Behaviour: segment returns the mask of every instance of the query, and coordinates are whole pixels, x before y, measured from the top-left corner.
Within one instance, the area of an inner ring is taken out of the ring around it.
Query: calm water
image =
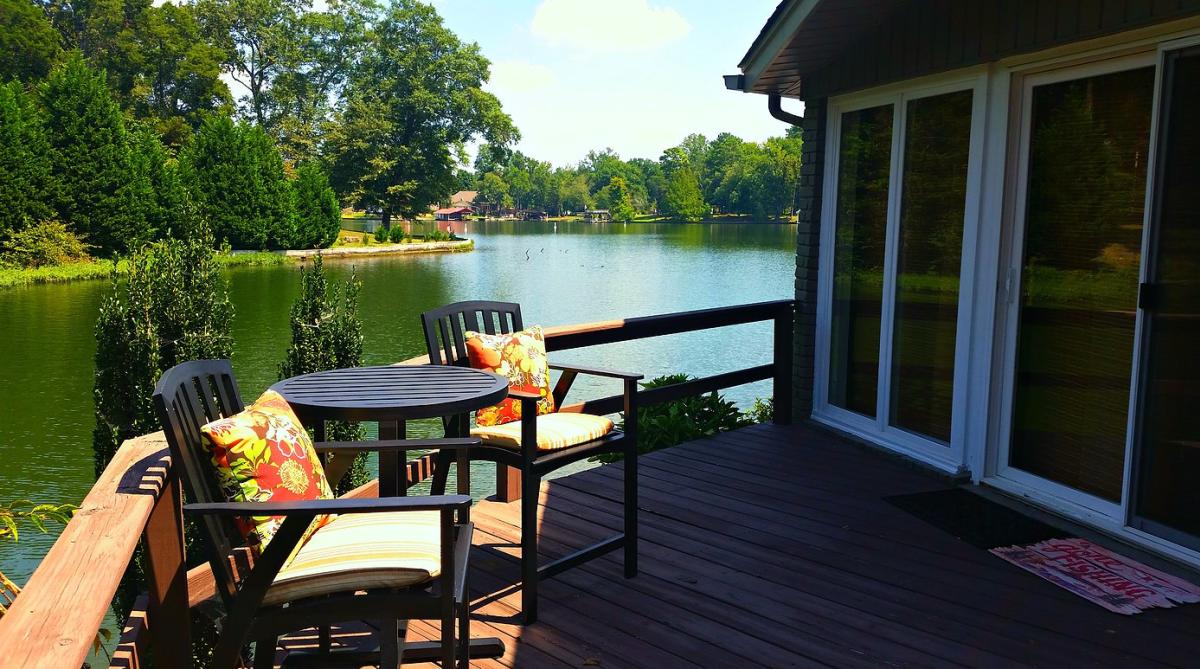
[[[462,299],[492,299],[521,302],[526,324],[565,324],[788,298],[793,294],[795,227],[777,225],[674,225],[467,222],[464,234],[477,242],[471,253],[329,261],[326,266],[338,278],[356,270],[363,283],[361,306],[366,364],[390,363],[425,353],[416,315],[421,311]],[[0,499],[79,502],[94,481],[91,448],[92,413],[93,329],[100,300],[110,285],[103,281],[0,290],[0,318],[6,326],[0,356]],[[247,400],[275,381],[288,344],[288,310],[298,291],[298,265],[234,269],[227,274],[235,315],[230,323],[235,341],[234,367]],[[755,324],[561,353],[555,359],[640,371],[649,377],[674,372],[706,375],[770,362],[770,324]],[[22,584],[53,540],[30,529],[18,544],[0,543],[0,569]],[[570,395],[576,399],[619,393],[619,386],[581,380]],[[728,396],[742,404],[770,393],[766,383],[729,390]],[[493,483],[484,464],[473,480],[477,494],[490,494]],[[429,434],[435,426],[422,425],[409,431]]]

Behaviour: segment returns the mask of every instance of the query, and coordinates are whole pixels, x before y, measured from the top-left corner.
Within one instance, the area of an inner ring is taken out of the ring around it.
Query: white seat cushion
[[[376,588],[399,588],[427,582],[441,574],[440,515],[438,511],[405,511],[337,515],[329,524],[316,531],[279,573],[264,599],[263,605],[273,605],[308,597]]]
[[[536,421],[538,449],[542,451],[559,450],[597,439],[606,435],[614,429],[614,423],[606,417],[580,413],[554,413],[537,417]],[[471,432],[472,436],[479,437],[485,444],[519,449],[521,445],[521,420],[500,425],[474,428]]]

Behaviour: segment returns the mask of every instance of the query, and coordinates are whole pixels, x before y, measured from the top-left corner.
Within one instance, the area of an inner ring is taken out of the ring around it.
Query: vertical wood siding
[[[801,73],[801,98],[809,100],[990,61],[1200,13],[1200,0],[913,0],[895,11],[871,36],[850,46],[844,56],[813,72]]]

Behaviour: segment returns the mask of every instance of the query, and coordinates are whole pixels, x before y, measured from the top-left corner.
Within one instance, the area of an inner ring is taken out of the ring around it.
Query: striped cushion
[[[556,450],[584,443],[604,436],[613,430],[615,424],[606,417],[580,413],[555,413],[538,417],[536,421],[538,449],[544,451]],[[471,434],[480,438],[485,444],[515,448],[521,448],[521,421],[516,421],[499,425],[474,428]]]
[[[440,514],[436,511],[409,511],[350,514],[337,516],[327,525],[316,531],[279,573],[264,599],[263,605],[272,605],[308,597],[382,587],[403,587],[426,582],[440,574]]]

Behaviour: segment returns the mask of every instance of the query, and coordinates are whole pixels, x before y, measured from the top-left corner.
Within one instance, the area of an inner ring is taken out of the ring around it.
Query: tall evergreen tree
[[[55,215],[74,231],[87,237],[87,241],[105,255],[136,248],[150,238],[141,209],[135,205],[131,189],[134,183],[128,139],[121,111],[108,89],[104,73],[91,70],[79,52],[72,52],[41,86],[41,98],[45,113],[52,176],[56,182]]]
[[[48,147],[40,113],[34,100],[16,80],[0,86],[0,238],[25,226],[29,222],[52,217],[51,199],[52,195]]]
[[[683,166],[673,171],[668,179],[663,206],[664,213],[674,218],[690,222],[699,221],[708,213],[708,209],[704,202],[696,172],[689,166]]]
[[[336,241],[340,228],[341,214],[337,199],[324,171],[316,163],[304,163],[297,168],[293,186],[295,192],[296,212],[296,231],[293,247],[307,249],[328,247]]]
[[[176,167],[154,131],[146,126],[130,131],[131,198],[133,205],[142,211],[148,235],[157,238],[172,230],[177,234],[183,232],[179,221],[184,198],[183,190]]]
[[[30,81],[45,77],[61,54],[60,37],[41,9],[29,0],[0,0],[0,81],[13,78],[23,81]]]
[[[212,223],[215,238],[218,243],[228,242],[233,248],[248,249],[284,248],[291,244],[295,225],[295,205],[291,186],[287,179],[280,154],[263,130],[245,123],[236,123],[228,117],[212,116],[205,120],[180,154],[180,171],[185,185],[195,202],[201,216]]]
[[[301,270],[301,292],[291,309],[291,340],[286,359],[280,367],[280,379],[324,370],[362,366],[363,347],[362,326],[358,314],[358,300],[361,284],[353,274],[345,284],[331,284],[324,269],[322,256],[317,254],[310,268]],[[342,494],[366,483],[369,479],[364,453],[357,456],[351,468],[337,485],[337,493]],[[330,420],[326,427],[326,437],[332,441],[359,441],[365,438],[361,425]]]

